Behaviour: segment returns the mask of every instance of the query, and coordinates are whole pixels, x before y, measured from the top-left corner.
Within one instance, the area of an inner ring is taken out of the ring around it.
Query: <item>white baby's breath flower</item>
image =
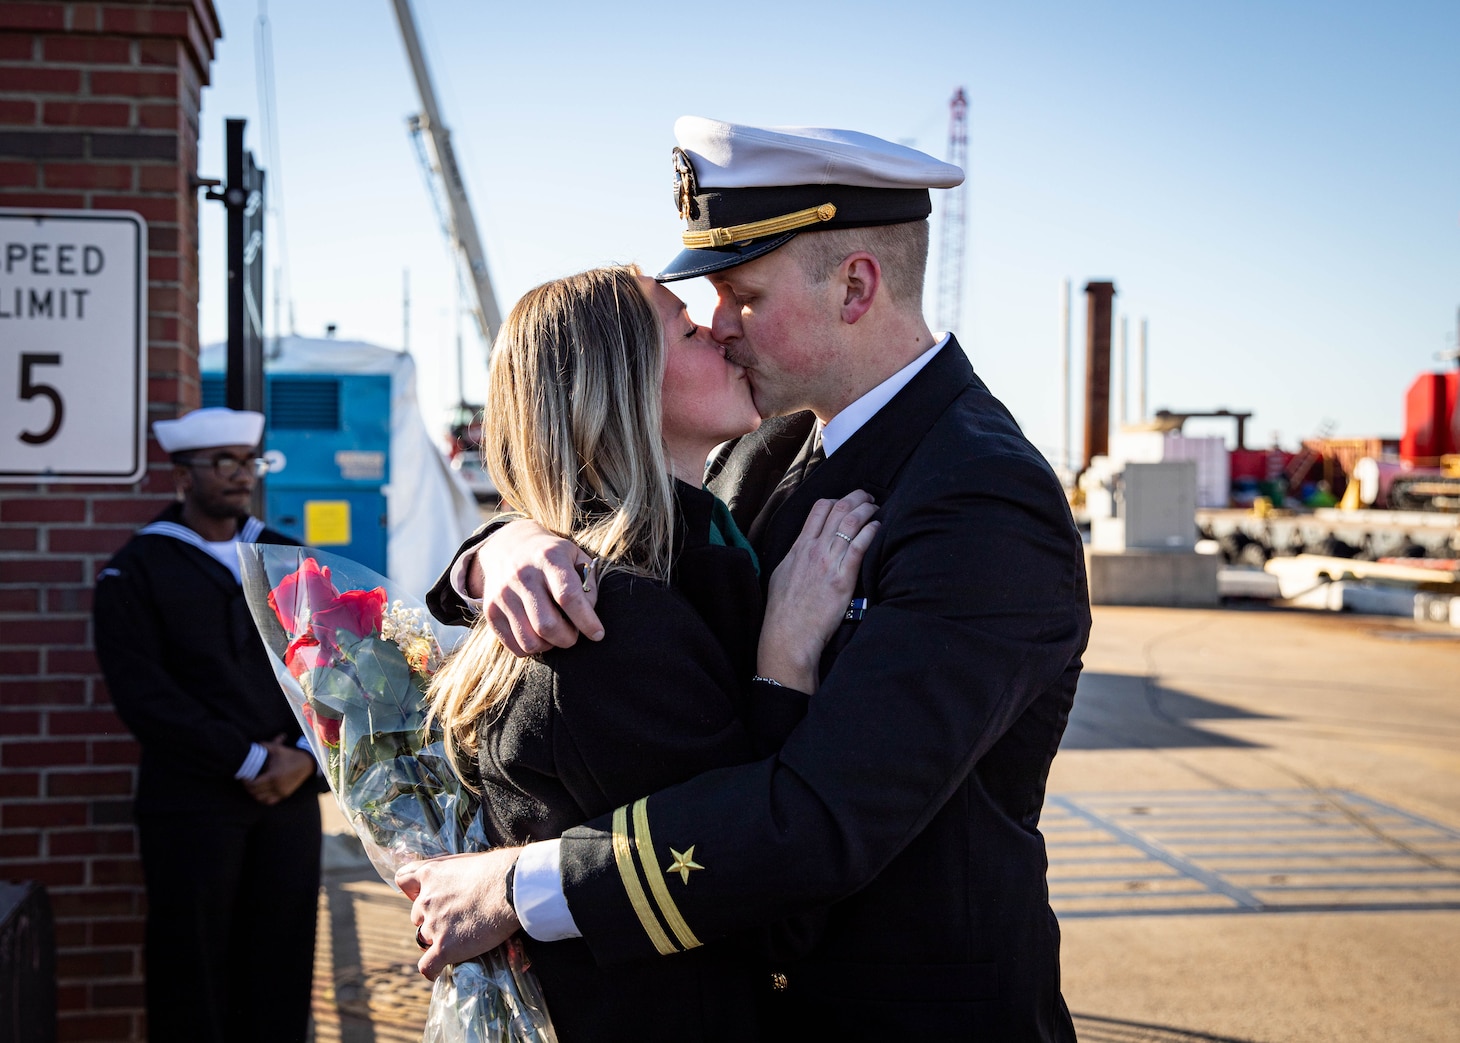
[[[392,602],[382,616],[381,637],[394,642],[401,650],[412,669],[417,673],[426,674],[433,673],[438,664],[437,649],[433,634],[422,609],[418,607],[410,608],[405,606],[401,600]]]

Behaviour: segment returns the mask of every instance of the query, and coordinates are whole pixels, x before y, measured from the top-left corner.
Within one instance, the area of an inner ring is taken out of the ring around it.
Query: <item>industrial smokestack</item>
[[[1122,313],[1120,324],[1119,385],[1119,420],[1122,427],[1129,423],[1128,402],[1128,393],[1130,381],[1129,368],[1128,335],[1128,316]]]
[[[1111,335],[1113,302],[1116,292],[1114,282],[1093,280],[1084,287],[1088,304],[1086,328],[1087,344],[1084,457],[1081,471],[1088,469],[1094,456],[1108,455],[1110,421]]]
[[[1066,278],[1062,283],[1060,296],[1061,334],[1061,402],[1062,432],[1059,455],[1061,479],[1068,481],[1072,460],[1072,429],[1071,411],[1072,407],[1071,370],[1071,282]]]
[[[1142,317],[1140,331],[1139,360],[1139,421],[1143,423],[1149,419],[1148,402],[1148,328],[1147,319]]]

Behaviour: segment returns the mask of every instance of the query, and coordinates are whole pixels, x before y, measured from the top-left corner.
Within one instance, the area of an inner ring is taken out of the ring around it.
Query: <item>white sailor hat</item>
[[[688,226],[682,237],[685,248],[656,278],[663,283],[705,275],[738,265],[777,249],[801,231],[881,225],[921,220],[931,214],[930,188],[951,188],[963,182],[963,170],[919,151],[859,132],[809,127],[754,127],[686,115],[675,122],[676,147],[673,152],[675,204]]]
[[[169,454],[223,446],[259,446],[266,418],[262,413],[214,407],[196,409],[177,419],[155,421],[152,427],[160,447]]]

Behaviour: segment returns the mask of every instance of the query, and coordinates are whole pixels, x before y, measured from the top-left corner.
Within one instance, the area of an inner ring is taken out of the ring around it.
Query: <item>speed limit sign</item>
[[[146,221],[136,212],[0,209],[0,482],[134,482],[145,473],[147,250]]]

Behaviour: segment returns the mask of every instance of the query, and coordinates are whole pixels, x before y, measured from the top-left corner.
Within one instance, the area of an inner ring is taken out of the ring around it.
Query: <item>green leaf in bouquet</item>
[[[450,807],[454,808],[457,834],[475,838],[475,846],[465,850],[483,850],[492,845],[480,820],[481,797],[467,786],[447,756],[446,742],[437,732],[415,752],[424,773],[428,773],[442,789],[450,792],[454,799]]]
[[[367,716],[363,713],[347,715],[342,724],[342,748],[348,751],[346,778],[352,788],[359,787],[361,778],[375,765],[412,755],[409,736],[400,732],[383,732],[368,730]],[[363,797],[374,799],[380,795],[372,789],[363,791]]]
[[[414,681],[409,667],[395,643],[368,636],[354,645],[350,651],[361,688],[371,693],[367,708],[371,730],[377,732],[418,732],[425,715],[423,694]]]
[[[340,731],[341,773],[338,777],[352,800],[357,801],[362,798],[354,791],[355,784],[362,772],[383,755],[373,749],[374,733],[366,730],[363,712],[345,716],[341,723]]]
[[[407,847],[417,857],[428,858],[451,852],[440,845],[439,811],[428,802],[415,795],[397,795],[393,799],[373,802],[360,808],[361,820],[375,841],[382,846],[394,845]]]
[[[337,747],[325,747],[325,758],[324,771],[326,779],[333,789],[335,781],[339,779],[339,774],[343,757],[341,749]]]
[[[373,762],[364,768],[353,788],[356,793],[370,796],[359,802],[359,810],[364,820],[378,836],[394,838],[409,837],[411,848],[424,854],[443,854],[451,852],[441,846],[443,826],[451,822],[454,829],[456,799],[450,787],[443,787],[443,781],[409,754]]]
[[[465,788],[457,777],[446,752],[444,740],[436,738],[426,742],[416,750],[416,756],[425,768],[444,781],[442,785],[448,785],[456,789]]]
[[[363,711],[366,705],[366,699],[354,672],[347,663],[340,663],[336,665],[317,667],[308,672],[308,690],[312,699],[347,721],[355,714]]]

